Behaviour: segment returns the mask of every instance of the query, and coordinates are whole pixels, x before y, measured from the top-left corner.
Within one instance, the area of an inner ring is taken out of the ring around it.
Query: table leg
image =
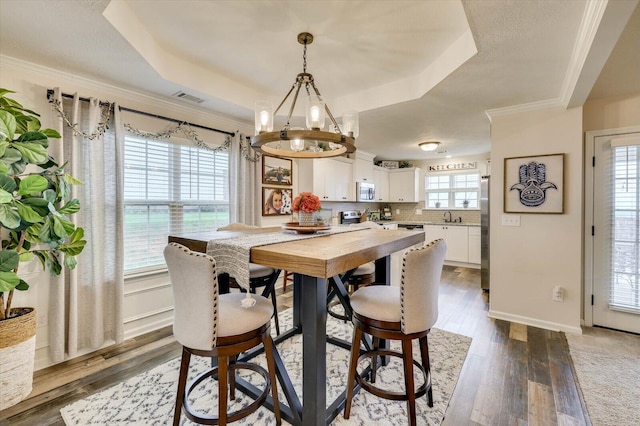
[[[391,284],[391,256],[389,255],[375,261],[375,283],[382,285],[387,285],[387,286]],[[390,349],[390,345],[388,340],[384,339],[380,339],[380,348]],[[382,365],[385,366],[389,363],[389,356],[382,356]]]
[[[390,285],[391,281],[391,259],[390,255],[376,260],[375,263],[375,283],[381,284]]]
[[[296,329],[300,329],[302,323],[301,319],[302,303],[302,294],[301,287],[302,275],[295,273],[294,276],[293,306],[293,311],[292,326]]]
[[[303,402],[302,425],[326,425],[326,321],[327,317],[326,306],[326,279],[301,275],[299,288],[301,295],[302,308],[303,354]]]

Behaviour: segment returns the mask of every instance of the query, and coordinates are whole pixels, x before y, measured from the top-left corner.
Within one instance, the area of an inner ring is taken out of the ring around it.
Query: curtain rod
[[[193,127],[216,132],[224,134],[231,136],[235,136],[235,132],[230,132],[210,127],[200,125],[188,122],[183,120],[179,120],[172,118],[160,115],[137,110],[121,106],[118,106],[120,110],[134,113],[168,121],[180,124],[183,123]],[[47,89],[47,99],[51,99],[53,95],[54,91],[51,89]],[[70,94],[62,93],[63,97],[72,99],[74,96]],[[89,98],[79,97],[80,101],[88,102],[91,100]],[[103,106],[108,105],[109,103],[100,101],[100,105]]]

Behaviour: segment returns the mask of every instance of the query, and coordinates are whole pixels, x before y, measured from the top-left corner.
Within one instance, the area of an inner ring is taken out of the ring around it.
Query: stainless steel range
[[[359,211],[356,210],[352,211],[344,211],[340,213],[340,223],[343,224],[347,224],[358,223],[361,221],[362,213]]]

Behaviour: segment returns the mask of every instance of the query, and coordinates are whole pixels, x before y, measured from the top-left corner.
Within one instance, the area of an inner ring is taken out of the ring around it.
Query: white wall
[[[55,87],[60,87],[63,93],[77,93],[83,97],[93,97],[119,103],[123,106],[232,132],[239,130],[249,135],[254,131],[251,123],[243,123],[207,113],[191,107],[94,81],[81,78],[3,56],[0,56],[0,87],[15,91],[14,98],[28,108],[40,113],[43,127],[55,127],[56,115],[47,101],[46,91]],[[125,338],[130,338],[164,326],[171,325],[173,317],[172,309],[173,303],[169,280],[166,272],[150,276],[127,279],[125,283],[124,318]],[[13,306],[36,306],[38,321],[36,339],[36,370],[51,364],[48,354],[48,324],[49,272],[42,272],[37,263],[21,266],[21,272],[27,272],[26,279],[32,286],[27,292],[15,292]],[[195,130],[206,141],[205,131]],[[163,128],[149,129],[157,132]],[[83,261],[80,254],[78,261]]]
[[[491,183],[491,265],[490,316],[548,329],[580,333],[582,289],[582,216],[583,200],[582,187],[583,165],[582,108],[547,108],[538,110],[506,114],[502,113],[492,118]],[[564,214],[520,214],[520,227],[508,227],[501,224],[503,209],[503,170],[504,158],[556,153],[565,153]],[[565,288],[564,302],[552,302],[552,290],[557,284]]]

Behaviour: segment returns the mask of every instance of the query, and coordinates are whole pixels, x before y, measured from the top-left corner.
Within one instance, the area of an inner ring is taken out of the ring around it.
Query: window
[[[480,176],[477,171],[472,173],[436,174],[426,176],[425,186],[426,196],[425,198],[426,202],[425,208],[429,209],[438,208],[457,209],[466,208],[479,208],[480,188]]]
[[[611,187],[613,191],[610,208],[611,220],[611,262],[610,309],[619,310],[635,313],[640,313],[640,194],[639,186],[640,180],[640,145],[629,145],[615,146],[613,148],[613,166]]]
[[[125,136],[124,204],[125,274],[165,268],[163,252],[169,234],[186,232],[214,230],[229,223],[229,199],[228,154],[164,140],[147,140],[131,136]]]

